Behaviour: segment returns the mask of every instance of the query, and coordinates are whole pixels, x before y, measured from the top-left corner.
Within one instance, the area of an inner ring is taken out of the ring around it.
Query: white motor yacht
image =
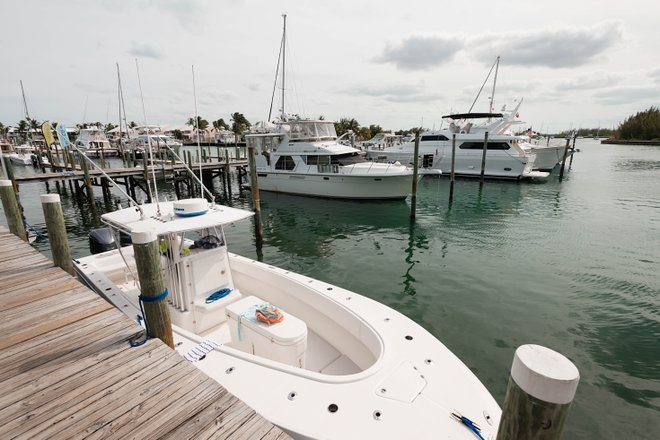
[[[565,145],[548,145],[534,144],[526,137],[521,137],[519,143],[520,146],[529,154],[533,154],[535,158],[533,169],[545,172],[551,172],[557,165],[561,163],[566,149]],[[566,153],[566,157],[568,158],[573,154],[573,150],[570,147]]]
[[[421,133],[419,151],[420,164],[424,168],[442,169],[447,173],[451,168],[453,135],[456,135],[455,162],[455,174],[459,176],[472,177],[479,177],[481,173],[481,166],[485,136],[488,131],[488,140],[484,173],[486,178],[514,179],[535,178],[545,178],[549,173],[534,171],[534,154],[525,151],[520,144],[519,139],[507,130],[515,122],[510,119],[510,114],[517,113],[517,108],[513,112],[501,113],[474,113],[454,114],[442,117],[450,121],[448,129]],[[404,164],[413,163],[415,141],[409,141],[402,144],[384,148],[371,148],[367,150],[367,157],[374,160],[399,161]]]
[[[90,127],[81,129],[75,142],[76,147],[82,151],[93,150],[106,150],[111,148],[110,143],[105,134],[104,131],[96,127]]]
[[[256,165],[260,190],[321,197],[356,199],[403,199],[411,192],[413,172],[411,168],[397,163],[386,164],[365,160],[361,151],[353,147],[339,143],[333,121],[304,119],[297,117],[282,116],[272,124],[268,123],[259,123],[245,138],[248,147],[254,147],[256,154]]]
[[[9,158],[13,164],[21,165],[25,166],[29,166],[33,165],[33,147],[26,145],[22,145],[18,146],[13,147],[14,152],[5,155],[5,157]]]
[[[251,212],[218,205],[210,205],[202,198],[127,208],[103,215],[102,220],[114,230],[158,236],[176,351],[262,415],[297,439],[417,439],[446,438],[472,440],[476,435],[451,414],[458,413],[477,424],[484,439],[495,439],[501,413],[497,403],[472,372],[446,347],[426,330],[404,315],[372,299],[330,284],[228,252],[223,227],[252,216]],[[129,246],[74,260],[79,277],[130,317],[141,322],[133,247]]]

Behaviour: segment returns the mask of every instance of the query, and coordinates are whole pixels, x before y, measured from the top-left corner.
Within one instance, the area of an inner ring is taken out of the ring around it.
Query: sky
[[[152,124],[182,124],[195,114],[192,73],[194,67],[198,114],[208,120],[229,119],[232,112],[241,112],[253,123],[268,117],[282,32],[282,13],[287,13],[285,111],[334,121],[343,117],[354,118],[362,125],[377,124],[393,130],[415,127],[439,128],[443,114],[468,111],[497,56],[501,56],[493,108],[514,107],[521,98],[520,117],[536,130],[554,132],[577,127],[613,127],[635,112],[660,104],[660,39],[657,31],[660,3],[647,0],[558,0],[541,2],[533,0],[409,1],[174,0],[3,0],[0,30],[0,122],[11,126],[24,117],[19,80],[23,81],[30,117],[73,125],[84,122],[118,123],[117,62],[120,67],[127,120]],[[493,74],[472,111],[488,111]],[[144,100],[143,112],[136,66],[137,58]]]

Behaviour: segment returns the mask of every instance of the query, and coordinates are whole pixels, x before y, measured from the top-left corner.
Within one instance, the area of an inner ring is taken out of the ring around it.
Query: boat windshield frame
[[[302,120],[281,122],[281,128],[289,137],[290,142],[336,140],[337,136],[334,123],[330,121]]]

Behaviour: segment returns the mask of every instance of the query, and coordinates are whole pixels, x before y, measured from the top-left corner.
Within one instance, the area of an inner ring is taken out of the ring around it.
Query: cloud
[[[653,69],[652,70],[648,72],[648,76],[654,79],[655,81],[660,83],[660,67]]]
[[[198,99],[200,104],[209,106],[222,104],[228,102],[233,102],[238,98],[237,94],[231,91],[224,91],[216,92],[212,91],[203,94],[201,97],[198,92]]]
[[[383,99],[390,102],[400,103],[409,102],[422,102],[435,101],[441,99],[442,95],[435,93],[426,92],[424,82],[416,85],[412,84],[388,85],[364,85],[354,86],[342,91],[350,95],[360,95]]]
[[[622,87],[608,90],[596,93],[594,96],[600,103],[611,105],[624,104],[657,100],[660,98],[660,92],[657,87],[651,86],[642,86],[640,87]]]
[[[597,71],[592,73],[575,76],[564,80],[557,84],[557,90],[577,90],[596,89],[608,87],[616,84],[620,82],[622,78],[622,75],[614,73],[609,73],[601,71]]]
[[[381,54],[372,60],[377,63],[394,63],[400,70],[428,70],[443,64],[451,60],[458,51],[460,51],[464,44],[463,38],[456,36],[412,36],[405,39],[400,43],[395,45],[388,44]]]
[[[470,47],[475,47],[471,54],[486,64],[491,64],[497,55],[501,55],[504,62],[509,65],[532,66],[538,66],[554,68],[565,68],[581,66],[587,64],[594,58],[622,41],[623,37],[623,27],[621,23],[616,21],[605,21],[589,27],[568,27],[483,35],[476,37],[470,41]]]
[[[134,41],[131,41],[131,47],[126,52],[136,57],[148,58],[157,59],[162,59],[163,57],[162,53],[156,48],[152,45],[148,43],[142,43]]]

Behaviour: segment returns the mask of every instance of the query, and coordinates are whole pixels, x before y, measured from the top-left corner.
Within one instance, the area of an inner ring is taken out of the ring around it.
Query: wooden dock
[[[17,184],[40,182],[78,180],[84,180],[84,172],[79,170],[81,167],[75,167],[78,169],[58,172],[37,173],[27,176],[16,176],[15,180]],[[163,163],[152,166],[148,166],[148,173],[151,178],[151,170],[154,170],[157,178],[172,177],[174,173],[181,172],[185,172],[185,165],[180,163],[172,165]],[[143,176],[145,170],[141,167],[123,167],[119,168],[104,169],[105,173],[112,178]],[[208,162],[200,164],[203,171],[217,170],[226,167],[226,164],[222,162]],[[247,166],[247,160],[235,160],[230,162],[230,167]],[[90,169],[89,174],[91,178],[98,178],[102,177],[102,173],[96,169]],[[196,173],[199,169],[200,163],[195,163],[192,168]]]
[[[262,418],[250,408],[157,339],[138,347],[130,347],[127,341],[142,334],[142,328],[93,292],[62,270],[29,245],[10,234],[6,228],[0,225],[0,374],[0,439],[67,438],[132,438],[145,439],[150,438],[188,439],[197,438],[247,439],[289,439],[288,435]]]

